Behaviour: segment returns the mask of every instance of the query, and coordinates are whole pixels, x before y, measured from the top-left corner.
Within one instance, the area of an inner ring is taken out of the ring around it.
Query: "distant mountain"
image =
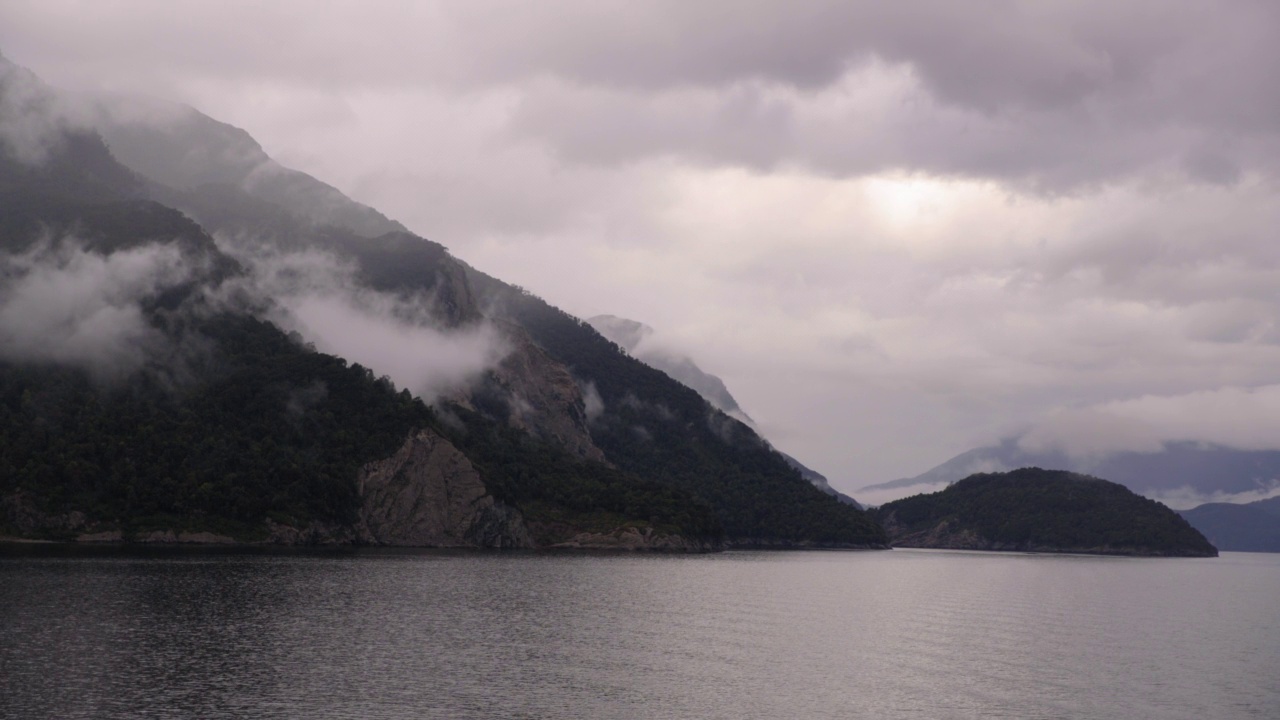
[[[976,474],[952,484],[944,490],[887,503],[874,511],[897,547],[1202,557],[1217,556],[1217,550],[1183,518],[1156,501],[1138,496],[1119,484],[1070,472],[1024,468],[1012,472]]]
[[[1209,503],[1179,513],[1221,550],[1228,551],[1261,552],[1280,552],[1280,497],[1243,504]]]
[[[1098,458],[1076,458],[1060,452],[1030,452],[1023,449],[1016,438],[1009,438],[996,445],[967,451],[918,476],[864,487],[863,492],[898,490],[904,495],[911,493],[913,487],[925,487],[954,482],[973,473],[1005,471],[1021,467],[1044,467],[1106,477],[1142,495],[1155,496],[1177,493],[1208,496],[1252,492],[1273,487],[1280,479],[1280,451],[1246,451],[1208,443],[1168,442],[1161,451],[1150,453],[1122,452]]]
[[[690,357],[645,343],[654,335],[654,328],[640,322],[611,315],[598,315],[586,320],[599,333],[642,362],[665,373],[682,384],[694,390],[715,407],[759,432],[754,422],[740,406],[720,377],[703,371]],[[848,504],[861,507],[853,498],[832,488],[825,476],[811,469],[789,454],[779,451],[783,458],[814,486]]]

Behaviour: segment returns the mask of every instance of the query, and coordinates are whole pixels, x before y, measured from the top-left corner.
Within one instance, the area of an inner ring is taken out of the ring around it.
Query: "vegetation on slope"
[[[127,533],[160,528],[214,529],[250,538],[266,519],[298,527],[314,522],[346,527],[355,521],[359,500],[354,480],[364,463],[391,455],[414,428],[431,427],[455,440],[477,465],[494,495],[526,511],[530,519],[555,518],[570,524],[594,517],[594,523],[639,523],[694,537],[718,538],[719,528],[709,511],[683,493],[630,481],[607,467],[578,460],[472,415],[463,429],[440,424],[431,409],[366,368],[304,348],[269,324],[246,316],[220,314],[186,330],[206,339],[210,353],[193,370],[203,377],[177,389],[142,371],[118,386],[100,386],[81,370],[47,365],[0,364],[0,444],[7,449],[0,461],[0,498],[18,493],[43,514],[58,515],[76,511]]]
[[[875,512],[888,531],[894,544],[902,546],[1185,556],[1214,556],[1218,551],[1183,518],[1160,503],[1135,494],[1119,484],[1070,472],[1026,468],[1005,473],[975,474],[936,493],[918,495],[885,504]]]

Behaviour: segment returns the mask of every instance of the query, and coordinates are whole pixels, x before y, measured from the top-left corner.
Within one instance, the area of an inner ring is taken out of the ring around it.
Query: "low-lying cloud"
[[[950,483],[945,482],[925,483],[903,487],[879,488],[866,488],[856,491],[855,498],[858,502],[867,507],[876,507],[892,501],[919,494],[929,494],[946,489]]]
[[[102,378],[113,377],[140,369],[163,339],[144,316],[143,302],[165,288],[176,285],[189,277],[192,270],[176,246],[147,245],[106,255],[86,250],[71,238],[57,243],[45,240],[23,254],[0,256],[0,359],[22,362],[51,362],[85,369]]]
[[[1184,441],[1211,443],[1241,450],[1280,450],[1280,384],[1257,387],[1230,387],[1168,396],[1150,395],[1054,413],[1020,437],[1019,444],[1024,451],[1039,453],[1058,451],[1076,459],[1095,460],[1121,452],[1153,453],[1161,451],[1166,443]]]
[[[0,55],[0,154],[9,156],[26,165],[39,165],[65,140],[67,130],[82,130],[89,127],[88,115],[82,107],[62,96],[52,93],[28,70],[6,62]]]
[[[1175,510],[1186,510],[1208,503],[1224,503],[1243,504],[1276,497],[1280,497],[1280,479],[1274,479],[1259,483],[1257,489],[1233,493],[1223,492],[1204,493],[1189,486],[1145,492],[1145,496],[1158,501]]]
[[[437,322],[430,297],[421,295],[404,296],[374,291],[356,284],[354,266],[324,252],[268,253],[248,249],[244,244],[224,241],[222,246],[251,268],[248,281],[254,293],[269,299],[274,309],[268,312],[269,319],[286,330],[296,331],[319,350],[365,366],[429,402],[440,396],[462,391],[485,371],[497,365],[510,349],[494,325],[484,322],[462,327],[447,327]]]

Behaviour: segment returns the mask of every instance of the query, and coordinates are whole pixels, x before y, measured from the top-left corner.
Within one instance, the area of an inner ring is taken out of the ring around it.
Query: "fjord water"
[[[0,718],[33,718],[1279,718],[1280,714],[1280,555],[1228,553],[1217,559],[1148,559],[897,550],[885,552],[745,552],[683,557],[356,551],[312,553],[105,549],[93,552],[9,546],[0,552]]]

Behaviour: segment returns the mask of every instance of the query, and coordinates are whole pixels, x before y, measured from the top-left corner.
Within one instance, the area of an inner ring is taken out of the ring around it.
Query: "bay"
[[[83,548],[7,546],[0,550],[0,718],[25,718],[1269,718],[1280,717],[1280,555],[1227,553],[1216,559],[1154,559],[898,550],[883,552],[735,552],[701,556],[528,554],[361,550],[296,552],[253,550]]]

